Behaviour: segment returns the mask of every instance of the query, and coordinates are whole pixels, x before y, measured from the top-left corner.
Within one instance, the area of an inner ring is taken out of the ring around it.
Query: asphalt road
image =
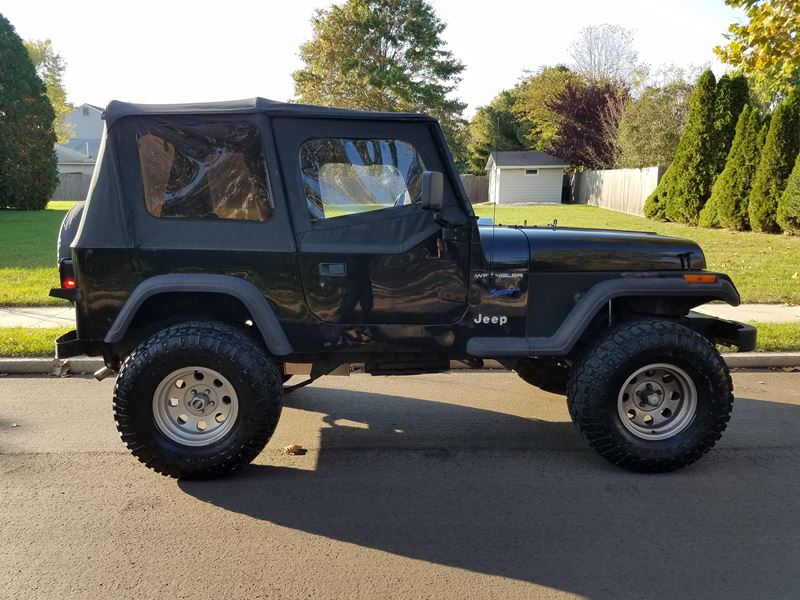
[[[11,599],[59,598],[496,598],[800,598],[800,373],[735,373],[737,400],[731,425],[717,448],[694,467],[668,475],[635,475],[616,469],[589,451],[569,421],[563,399],[533,389],[509,374],[467,373],[399,378],[326,378],[289,396],[277,433],[257,462],[234,477],[211,482],[177,482],[150,472],[127,453],[115,433],[110,410],[111,381],[99,383],[87,378],[0,378],[0,597]],[[305,456],[285,456],[279,449],[296,442],[310,450]]]

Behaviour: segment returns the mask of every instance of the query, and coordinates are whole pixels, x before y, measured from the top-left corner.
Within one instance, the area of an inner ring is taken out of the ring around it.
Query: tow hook
[[[107,366],[104,366],[93,373],[94,377],[97,381],[101,381],[114,374],[113,370]]]

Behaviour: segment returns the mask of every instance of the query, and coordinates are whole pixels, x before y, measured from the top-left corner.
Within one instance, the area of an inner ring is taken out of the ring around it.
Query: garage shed
[[[484,170],[489,176],[489,202],[500,204],[531,203],[561,203],[564,169],[569,166],[564,160],[541,151],[500,151],[491,153]]]

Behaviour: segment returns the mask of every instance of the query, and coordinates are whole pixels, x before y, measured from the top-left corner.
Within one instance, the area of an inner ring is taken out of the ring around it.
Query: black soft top
[[[379,112],[359,111],[281,102],[257,97],[249,99],[203,103],[166,104],[139,104],[112,100],[102,114],[108,127],[121,118],[136,115],[198,115],[267,113],[275,115],[300,116],[351,119],[363,119],[423,121],[433,121],[434,119],[421,113]]]

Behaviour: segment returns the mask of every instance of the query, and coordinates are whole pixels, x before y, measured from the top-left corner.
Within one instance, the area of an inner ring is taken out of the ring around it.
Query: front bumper
[[[736,347],[738,352],[748,352],[756,349],[757,329],[749,324],[712,317],[693,312],[687,316],[689,327],[717,344]]]

